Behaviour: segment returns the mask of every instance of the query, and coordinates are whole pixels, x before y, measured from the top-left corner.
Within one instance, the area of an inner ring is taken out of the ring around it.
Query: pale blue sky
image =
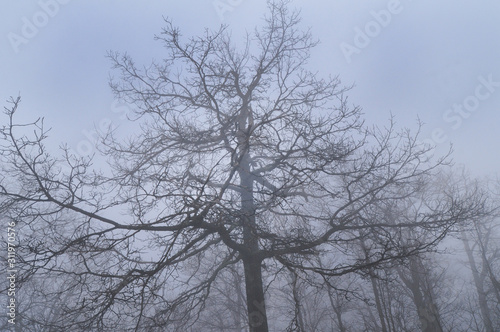
[[[476,174],[492,174],[500,171],[500,158],[497,151],[500,138],[500,3],[496,1],[408,0],[361,1],[343,0],[316,1],[294,0],[293,5],[302,9],[304,27],[310,27],[321,43],[313,52],[310,67],[318,70],[321,75],[339,75],[345,84],[357,84],[350,94],[352,102],[362,107],[369,122],[381,124],[393,114],[400,125],[414,127],[417,116],[426,123],[421,139],[429,139],[434,131],[444,142],[437,147],[444,150],[453,141],[456,161],[465,164]],[[223,22],[233,27],[235,37],[244,30],[252,31],[266,10],[265,0],[118,1],[76,0],[41,0],[37,1],[4,1],[0,12],[0,98],[4,107],[7,97],[21,94],[23,101],[19,116],[24,120],[45,116],[47,125],[53,127],[53,137],[50,142],[55,145],[66,140],[74,150],[88,148],[94,125],[107,118],[117,125],[125,125],[126,121],[119,117],[125,110],[116,104],[108,86],[110,63],[105,57],[107,50],[126,51],[140,63],[147,64],[152,58],[161,59],[163,51],[160,44],[152,39],[161,30],[164,15],[171,18],[187,36],[203,33],[204,27],[216,28]],[[36,32],[29,29],[30,24],[39,25]],[[462,113],[455,112],[463,102]]]

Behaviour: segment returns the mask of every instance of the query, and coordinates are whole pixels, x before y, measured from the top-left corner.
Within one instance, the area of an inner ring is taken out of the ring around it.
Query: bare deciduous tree
[[[299,14],[288,10],[288,1],[269,3],[269,12],[264,25],[247,38],[243,48],[238,49],[226,27],[185,41],[169,20],[157,39],[163,43],[167,52],[164,60],[143,68],[135,65],[130,56],[113,53],[109,55],[121,77],[110,84],[116,95],[137,107],[137,121],[142,121],[141,131],[127,141],[116,139],[110,132],[99,149],[110,157],[110,171],[95,172],[90,159],[72,157],[66,150],[62,158],[51,157],[44,144],[47,133],[40,120],[30,125],[31,132],[23,133],[27,126],[15,124],[14,117],[19,99],[6,111],[11,122],[2,129],[2,175],[0,193],[14,208],[11,213],[20,225],[46,236],[41,243],[25,250],[25,261],[29,262],[30,272],[72,276],[64,291],[75,294],[62,310],[67,318],[57,327],[65,330],[134,331],[188,330],[204,308],[212,287],[223,271],[239,263],[243,265],[248,320],[250,332],[269,331],[264,286],[267,275],[262,262],[279,265],[289,270],[328,278],[355,272],[364,273],[384,264],[427,250],[455,224],[475,214],[482,202],[469,196],[455,197],[443,192],[417,195],[444,161],[429,159],[427,147],[418,144],[416,137],[407,130],[396,131],[392,121],[387,128],[370,128],[364,125],[360,108],[350,106],[345,95],[348,89],[336,78],[322,78],[307,69],[310,50],[316,45],[309,32],[299,30]],[[389,201],[419,204],[415,218],[402,218],[395,221],[372,217],[373,206]],[[365,240],[370,256],[360,259],[353,250],[359,238],[369,233],[378,235]],[[411,228],[416,236],[404,242],[398,241],[398,233]],[[70,170],[61,172],[62,162]]]

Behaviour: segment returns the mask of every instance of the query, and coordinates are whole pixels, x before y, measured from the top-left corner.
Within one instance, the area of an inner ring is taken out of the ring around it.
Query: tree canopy
[[[290,273],[319,276],[328,283],[333,277],[351,273],[366,274],[430,249],[455,225],[480,213],[483,201],[472,192],[455,193],[433,186],[433,178],[446,164],[446,159],[432,159],[429,147],[418,143],[417,133],[396,129],[393,120],[384,128],[366,126],[360,107],[350,105],[346,95],[350,87],[343,85],[338,77],[323,77],[308,69],[310,52],[317,43],[308,30],[301,30],[299,13],[289,9],[289,1],[269,2],[269,12],[262,25],[237,44],[226,26],[193,38],[185,38],[169,19],[157,40],[165,46],[165,58],[139,67],[130,56],[113,52],[108,55],[118,76],[110,84],[117,97],[135,106],[140,130],[125,141],[109,131],[98,148],[110,160],[104,171],[95,170],[90,159],[72,156],[65,148],[60,156],[50,156],[44,143],[48,133],[41,120],[28,124],[16,124],[15,115],[21,99],[13,99],[6,112],[10,122],[2,128],[0,193],[7,216],[21,226],[23,277],[47,276],[59,282],[40,290],[47,297],[69,296],[53,320],[45,323],[63,330],[136,331],[187,330],[205,309],[213,284],[229,269],[243,269],[249,331],[269,331],[266,286],[277,274]]]

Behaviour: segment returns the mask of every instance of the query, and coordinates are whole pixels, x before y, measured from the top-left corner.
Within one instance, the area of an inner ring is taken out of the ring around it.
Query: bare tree
[[[473,218],[460,227],[460,231],[457,235],[465,252],[466,261],[465,265],[471,272],[471,278],[470,283],[475,290],[473,298],[464,298],[468,303],[468,308],[474,320],[476,330],[496,331],[500,325],[500,313],[499,309],[500,297],[500,284],[498,280],[500,247],[498,243],[498,194],[490,189],[491,180],[484,180],[472,179],[465,170],[461,170],[459,177],[449,174],[447,182],[461,183],[462,190],[473,187],[482,188],[486,194],[484,213],[480,216]],[[468,291],[466,297],[470,296]]]
[[[416,308],[423,332],[440,332],[444,331],[442,325],[439,310],[434,293],[434,287],[430,283],[430,274],[420,257],[411,257],[408,272],[410,273],[405,273],[401,270],[398,271],[400,277],[403,282],[410,291],[412,299]]]
[[[422,331],[445,331],[445,323],[441,314],[443,305],[449,305],[440,298],[438,293],[444,286],[444,270],[438,268],[432,257],[437,257],[437,253],[428,253],[411,255],[397,261],[397,264],[388,264],[366,269],[365,276],[371,286],[372,300],[376,311],[370,322],[374,329],[387,332],[411,329],[417,329],[419,324]],[[457,195],[459,185],[462,192],[469,191],[465,196],[474,197],[484,203],[487,196],[485,192],[478,187],[473,185],[464,186],[462,182],[438,181],[444,177],[440,175],[435,177],[435,181],[424,184],[419,193],[415,192],[407,199],[393,200],[372,204],[371,209],[365,210],[364,218],[374,220],[383,220],[391,224],[399,224],[404,220],[418,222],[422,212],[429,207],[429,202],[433,201],[436,193],[445,192],[449,195]],[[359,256],[367,262],[372,260],[373,243],[384,243],[399,247],[411,246],[416,241],[429,244],[436,241],[435,234],[426,230],[416,229],[401,229],[396,233],[377,230],[361,233],[359,240]],[[482,209],[476,210],[484,216],[488,214],[489,209]],[[402,298],[400,294],[395,294],[394,289],[398,289],[407,299]],[[448,232],[453,233],[457,232],[459,228],[450,228]],[[402,306],[407,313],[401,317]],[[432,246],[433,252],[437,246]],[[465,226],[465,220],[461,225]]]
[[[89,159],[72,157],[65,149],[62,158],[51,157],[44,144],[47,134],[42,121],[18,126],[13,119],[20,100],[15,98],[7,112],[9,123],[2,128],[2,175],[0,193],[17,211],[16,220],[34,231],[47,235],[47,240],[26,254],[32,273],[69,274],[72,279],[73,300],[62,310],[68,318],[58,327],[64,330],[135,331],[189,330],[204,309],[214,283],[224,271],[239,263],[243,265],[248,323],[251,332],[269,331],[265,297],[263,262],[284,266],[285,270],[330,277],[375,269],[379,266],[424,251],[441,239],[452,226],[475,215],[482,202],[471,196],[454,197],[442,191],[418,197],[423,183],[428,183],[444,160],[430,160],[427,147],[418,144],[417,137],[407,130],[396,131],[392,122],[385,128],[370,128],[364,125],[359,107],[350,107],[339,78],[322,78],[307,70],[310,50],[316,45],[309,32],[299,30],[299,14],[288,10],[288,1],[270,3],[264,26],[248,36],[242,49],[238,49],[226,27],[186,41],[169,20],[157,39],[166,46],[166,59],[143,68],[136,66],[130,56],[113,53],[109,55],[121,77],[111,82],[112,90],[121,98],[137,106],[136,120],[141,122],[141,131],[127,140],[119,140],[110,132],[99,149],[110,158],[110,171],[98,172]],[[389,201],[419,204],[419,213],[414,217],[392,221],[369,218],[374,205]],[[370,255],[362,260],[351,251],[360,237],[370,232],[380,235],[366,242]],[[396,238],[402,229],[413,229],[415,237],[403,243]]]
[[[219,278],[212,283],[210,296],[207,299],[205,305],[206,309],[201,313],[198,322],[192,327],[192,331],[235,332],[247,331],[248,324],[246,312],[244,282],[243,270],[239,263],[227,268],[220,274]],[[198,277],[194,274],[194,278]]]
[[[500,312],[498,309],[500,302],[500,284],[498,281],[498,273],[494,270],[498,270],[498,253],[500,248],[493,239],[499,236],[495,229],[498,227],[496,218],[491,217],[480,220],[474,220],[472,224],[471,234],[463,230],[461,234],[461,238],[465,250],[472,275],[473,283],[477,292],[477,300],[485,331],[495,331],[496,327],[495,325],[500,323]],[[492,308],[498,307],[496,311]]]

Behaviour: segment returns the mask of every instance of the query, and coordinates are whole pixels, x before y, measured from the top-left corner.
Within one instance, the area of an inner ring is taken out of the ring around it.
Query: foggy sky
[[[291,5],[302,10],[303,28],[310,27],[314,36],[322,41],[313,51],[309,67],[321,76],[338,75],[345,85],[355,84],[349,95],[351,103],[362,107],[368,123],[384,125],[393,114],[399,126],[415,128],[417,118],[425,123],[420,139],[435,143],[439,154],[453,144],[455,161],[468,167],[475,175],[496,175],[500,167],[498,148],[500,136],[500,1],[439,1],[421,0],[358,1],[346,0],[315,1],[295,0]],[[110,121],[117,126],[130,126],[124,118],[127,108],[116,102],[108,86],[109,76],[113,74],[110,61],[105,57],[108,51],[128,52],[138,64],[148,65],[151,59],[161,59],[165,51],[159,42],[154,41],[154,35],[160,33],[164,17],[170,17],[186,37],[202,34],[205,28],[217,29],[221,24],[229,24],[235,38],[259,25],[267,7],[264,0],[226,0],[152,1],[42,0],[27,2],[3,1],[0,13],[0,98],[4,107],[9,96],[23,96],[18,119],[23,122],[44,116],[46,125],[53,128],[50,142],[55,146],[66,141],[72,149],[82,153],[93,152],[94,127]],[[2,116],[0,123],[5,123],[6,118]]]

